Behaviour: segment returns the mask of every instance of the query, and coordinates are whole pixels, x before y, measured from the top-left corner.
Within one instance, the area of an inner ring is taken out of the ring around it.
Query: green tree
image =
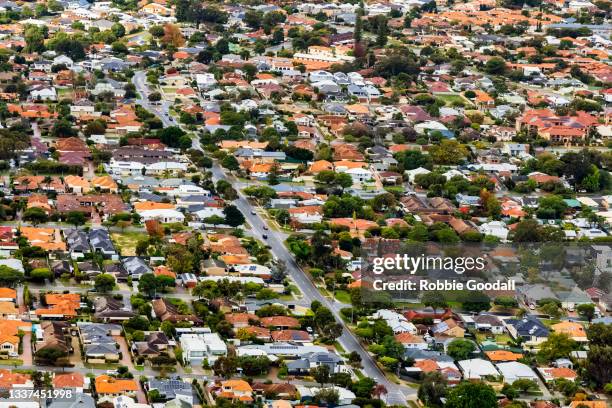
[[[466,147],[456,140],[450,140],[446,139],[441,141],[439,145],[434,145],[430,147],[429,154],[435,164],[450,165],[458,164],[466,158],[468,153]]]
[[[610,342],[606,345],[590,345],[587,355],[585,370],[586,376],[596,383],[600,387],[610,382],[612,378],[612,346]]]
[[[158,283],[154,274],[150,273],[146,273],[141,276],[138,282],[138,286],[139,292],[144,294],[150,297],[153,297],[159,288]]]
[[[97,275],[94,280],[94,286],[97,291],[102,293],[111,292],[114,287],[115,283],[115,279],[111,274],[102,273],[104,274]]]
[[[486,73],[494,75],[503,75],[506,71],[507,67],[504,59],[500,57],[492,57],[485,63],[484,70]]]
[[[578,305],[576,309],[579,315],[588,320],[589,324],[595,316],[595,307],[594,305],[589,303],[590,304],[582,304]]]
[[[447,395],[447,379],[443,374],[437,371],[432,371],[424,375],[422,382],[418,390],[418,397],[425,406],[435,408],[439,408],[443,406],[442,399]]]
[[[231,155],[227,155],[222,159],[221,164],[223,167],[230,171],[230,173],[239,169],[240,167],[238,161],[235,156]]]
[[[85,224],[86,219],[84,213],[80,211],[71,211],[67,213],[66,218],[66,222],[76,226],[83,225]]]
[[[481,382],[472,383],[470,382],[463,382],[452,388],[448,393],[445,408],[497,408],[498,406],[496,394],[493,388],[488,384]]]
[[[29,276],[32,281],[42,282],[46,280],[50,280],[53,278],[53,274],[51,270],[48,268],[36,268],[31,271],[30,272]]]
[[[238,366],[238,361],[236,357],[230,356],[220,356],[215,362],[212,368],[216,375],[218,375],[224,378],[230,378],[234,375],[237,370]]]
[[[330,371],[329,366],[323,364],[313,368],[311,368],[309,373],[315,380],[318,383],[322,386],[329,382],[330,380]]]
[[[447,354],[452,357],[456,360],[464,360],[469,358],[474,350],[475,350],[475,346],[473,342],[465,339],[455,339],[448,345]]]
[[[551,333],[546,341],[541,344],[537,356],[541,361],[550,362],[560,358],[566,357],[577,348],[577,343],[566,334],[564,333]]]
[[[48,220],[48,216],[46,212],[42,208],[38,207],[31,207],[26,210],[23,215],[23,219],[30,222],[35,225],[46,222]]]
[[[227,224],[233,227],[237,227],[243,224],[245,220],[244,216],[240,210],[236,206],[232,205],[227,205],[223,210],[224,215],[226,224]]]
[[[425,306],[433,308],[435,314],[437,310],[448,307],[448,303],[445,298],[444,293],[437,291],[428,291],[423,293],[421,297],[421,301]]]
[[[24,280],[24,274],[19,271],[4,265],[0,265],[0,285],[4,287],[14,287],[18,283]]]

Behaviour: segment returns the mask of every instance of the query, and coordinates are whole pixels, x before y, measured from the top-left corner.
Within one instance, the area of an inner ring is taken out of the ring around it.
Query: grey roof
[[[113,354],[119,353],[115,343],[99,343],[97,344],[85,345],[85,354],[88,355]]]
[[[152,270],[142,258],[135,256],[130,257],[123,258],[123,265],[130,275],[141,275],[146,273],[150,273]]]
[[[526,285],[519,289],[520,293],[524,296],[535,301],[547,298],[557,299],[557,295],[547,286],[542,284],[535,284],[533,285]]]
[[[567,292],[557,292],[559,298],[562,302],[581,303],[592,303],[592,302],[588,294],[577,286],[574,286],[571,291]]]
[[[95,408],[96,406],[94,398],[90,395],[85,393],[76,393],[74,399],[62,400],[60,399],[52,400],[48,403],[47,408]]]
[[[90,230],[89,237],[90,243],[95,252],[98,249],[106,252],[115,252],[115,249],[107,229],[102,228],[98,228]]]
[[[90,250],[87,234],[85,231],[77,229],[70,229],[65,231],[65,238],[68,245],[71,251],[76,252],[89,252]]]
[[[283,152],[264,151],[247,148],[240,148],[235,151],[234,154],[237,157],[254,157],[269,158],[273,158],[279,160],[285,160],[287,155]]]
[[[524,336],[547,337],[549,334],[549,330],[536,316],[528,315],[521,320],[515,319],[508,319],[506,322],[514,327],[520,336]]]
[[[185,394],[189,395],[193,392],[192,385],[183,381],[178,377],[167,379],[153,379],[149,380],[148,385],[148,389],[151,390],[155,389],[159,391],[161,395],[167,399],[174,399],[177,393],[180,394]]]
[[[502,322],[501,321],[497,316],[489,314],[481,313],[473,318],[474,322],[481,324],[489,324],[492,326],[503,326]]]
[[[415,360],[418,359],[429,359],[440,362],[454,362],[453,358],[443,353],[435,351],[430,350],[410,349],[406,349],[404,353],[404,357]]]

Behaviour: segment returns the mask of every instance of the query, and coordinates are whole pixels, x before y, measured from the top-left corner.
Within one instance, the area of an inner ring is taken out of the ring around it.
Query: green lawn
[[[460,103],[458,102],[465,104],[465,106],[470,106],[471,104],[464,98],[460,95],[456,94],[452,94],[450,95],[436,95],[436,98],[443,100],[445,102],[446,106],[452,106],[455,102]]]
[[[289,287],[292,293],[297,296],[301,296],[301,292],[297,286],[293,284],[292,283]]]
[[[350,295],[347,291],[341,290],[337,290],[335,293],[335,298],[340,302],[348,304],[351,304],[351,299]]]
[[[122,256],[136,256],[135,248],[136,250],[136,245],[139,241],[147,238],[147,234],[138,232],[124,232],[122,233],[111,233],[111,237],[113,241],[119,250]]]
[[[13,366],[19,366],[23,365],[23,361],[20,359],[2,359],[4,360],[0,360],[0,365]]]
[[[481,343],[486,340],[488,340],[488,337],[490,336],[494,337],[496,343],[501,344],[505,344],[509,343],[512,339],[509,335],[505,334],[494,335],[487,335],[489,334],[483,333],[476,333],[476,338],[479,343]]]

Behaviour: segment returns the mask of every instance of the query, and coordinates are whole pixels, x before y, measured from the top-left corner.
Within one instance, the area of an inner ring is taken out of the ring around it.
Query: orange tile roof
[[[273,316],[267,317],[261,319],[262,326],[266,327],[271,326],[294,327],[299,327],[300,325],[299,321],[295,318],[287,316]]]
[[[0,369],[0,388],[6,389],[10,389],[17,385],[24,385],[31,380],[31,376],[27,374],[15,373],[9,370],[5,369]]]
[[[369,113],[369,109],[366,105],[360,104],[352,104],[350,105],[346,105],[344,106],[346,110],[350,113],[355,114],[367,114]]]
[[[10,343],[15,348],[17,348],[19,344],[20,340],[19,336],[0,333],[0,345],[7,343]]]
[[[49,315],[60,315],[72,317],[77,315],[77,310],[80,306],[80,294],[48,294],[44,297],[46,302],[49,307],[36,310],[36,314],[40,316]]]
[[[367,163],[359,161],[339,160],[341,161],[334,161],[333,164],[335,168],[344,167],[348,169],[364,168],[367,167]]]
[[[61,237],[58,230],[51,228],[46,228],[28,227],[22,226],[20,229],[21,234],[25,237],[32,246],[37,246],[48,251],[53,251],[55,250],[66,251],[66,244],[61,241]]]
[[[259,321],[259,317],[257,315],[249,313],[228,313],[230,314],[225,314],[225,320],[232,324],[232,325],[241,324],[248,324],[250,320],[251,321]]]
[[[252,173],[267,173],[272,171],[274,164],[270,163],[262,163],[258,164],[253,164],[248,170]]]
[[[572,408],[576,408],[582,405],[586,406],[588,408],[607,408],[607,401],[603,401],[599,400],[601,401],[572,401],[569,407]]]
[[[355,219],[346,217],[348,218],[334,218],[330,220],[331,225],[345,226],[352,230],[364,231],[370,228],[378,226],[376,222],[363,219]]]
[[[107,176],[94,177],[91,182],[93,186],[93,187],[97,187],[101,189],[113,190],[117,190],[118,186],[116,182],[112,179],[112,177],[107,175]]]
[[[53,379],[53,386],[56,388],[79,388],[84,386],[85,378],[82,373],[74,372],[68,373],[57,373]]]
[[[493,350],[495,351],[490,351],[484,352],[491,361],[516,361],[524,357],[521,353],[516,353],[506,350]]]
[[[333,166],[331,162],[324,160],[320,160],[312,163],[309,169],[309,172],[314,173],[318,173],[325,170],[333,170]]]
[[[17,294],[16,290],[9,288],[0,288],[0,298],[8,298],[15,299],[17,298]]]
[[[414,363],[414,367],[420,368],[423,372],[427,373],[432,371],[436,371],[439,367],[439,366],[436,361],[427,359],[423,360],[419,360]]]
[[[0,333],[12,335],[17,335],[20,330],[26,332],[31,331],[32,326],[32,322],[27,322],[20,320],[14,320],[0,320]]]
[[[16,307],[15,303],[14,303],[10,301],[0,301],[0,314],[3,315],[13,315],[18,313],[18,309]]]
[[[175,205],[170,203],[161,203],[146,201],[144,202],[138,202],[134,203],[134,207],[137,212],[140,211],[154,210],[167,209],[175,209]]]
[[[234,391],[245,392],[252,392],[252,389],[248,382],[247,382],[243,380],[229,380],[222,382],[222,387],[225,388],[230,388]]]
[[[563,367],[553,367],[549,368],[545,368],[542,370],[545,370],[548,375],[555,379],[560,378],[576,378],[578,375],[575,371],[569,368]]]
[[[425,341],[422,337],[413,335],[413,334],[406,332],[402,333],[399,333],[395,335],[395,339],[399,342],[403,344],[405,344],[424,343]]]
[[[97,393],[102,394],[118,394],[126,392],[134,392],[139,389],[138,385],[134,379],[117,379],[113,377],[106,375],[100,375],[95,380],[95,386]]]
[[[567,334],[570,337],[582,337],[586,338],[587,336],[586,332],[583,326],[576,322],[565,321],[552,325],[551,327],[555,332]]]
[[[64,181],[67,186],[72,188],[77,187],[81,187],[85,193],[86,192],[90,190],[90,185],[89,181],[88,181],[82,177],[73,175],[69,175],[64,178]]]
[[[250,263],[250,262],[247,255],[223,255],[219,257],[226,265],[246,264]]]
[[[154,275],[158,276],[162,276],[161,275],[170,277],[174,279],[176,278],[176,274],[170,269],[166,266],[162,265],[158,266],[154,269]]]

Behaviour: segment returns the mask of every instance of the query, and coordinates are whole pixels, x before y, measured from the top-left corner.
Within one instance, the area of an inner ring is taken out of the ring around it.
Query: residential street
[[[258,215],[254,206],[250,204],[237,185],[238,199],[233,202],[244,215],[251,227],[251,232],[254,237],[270,245],[272,254],[287,265],[288,273],[298,287],[307,303],[317,300],[332,311],[337,321],[343,325],[343,334],[338,340],[345,350],[357,351],[362,359],[363,371],[365,375],[384,385],[388,392],[386,398],[387,404],[404,405],[407,398],[412,399],[416,398],[416,389],[400,386],[388,380],[369,354],[363,347],[341,318],[338,306],[321,294],[307,275],[299,266],[284,244],[286,238],[283,233],[271,230],[265,232],[268,237],[267,241],[263,239],[265,221]],[[149,94],[144,71],[139,71],[132,79],[139,93],[144,97]],[[214,181],[224,179],[236,185],[238,180],[228,174],[215,162],[211,170]],[[147,107],[157,113],[166,126],[168,122],[163,118],[169,118],[169,105],[162,104],[159,111],[155,108]],[[193,137],[193,149],[203,150],[197,137]],[[142,102],[148,106],[148,100]]]

